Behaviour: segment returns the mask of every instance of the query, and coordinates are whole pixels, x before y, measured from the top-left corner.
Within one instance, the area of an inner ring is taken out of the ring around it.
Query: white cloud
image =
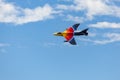
[[[88,25],[91,27],[100,28],[120,28],[120,23],[115,23],[111,22],[113,23],[107,22],[97,22],[96,24],[92,24]]]
[[[120,42],[120,34],[118,33],[107,33],[103,34],[103,35],[101,39],[100,41],[100,39],[96,40],[97,39],[92,39],[88,38],[90,39],[86,38],[88,39],[84,38],[79,38],[80,41],[90,42],[95,44],[99,44],[103,45],[116,42]]]
[[[89,32],[89,37],[94,37],[98,34],[95,33]]]
[[[75,0],[77,5],[78,5],[79,8],[80,4],[82,9],[82,6],[84,10],[87,10],[86,16],[90,19],[91,19],[95,16],[98,15],[96,16],[103,15],[108,15],[113,16],[120,17],[119,13],[120,15],[120,7],[118,7],[114,5],[111,4],[113,3],[109,1],[111,0],[83,0],[85,1],[81,0]]]
[[[52,15],[57,14],[62,12],[58,12],[60,11],[63,10],[63,14],[64,14],[66,10],[67,11],[85,12],[84,15],[84,19],[83,17],[75,16],[70,15],[72,14],[67,14],[68,16],[67,15],[68,20],[70,20],[76,22],[80,22],[85,21],[89,19],[90,20],[94,18],[94,16],[98,16],[103,15],[111,16],[120,17],[120,7],[114,4],[112,0],[61,0],[64,1],[69,1],[73,4],[67,5],[69,4],[63,5],[65,4],[59,4],[53,8],[49,4],[45,4],[45,5],[41,7],[42,6],[39,6],[33,9],[28,8],[24,8],[17,6],[16,5],[12,3],[8,3],[3,0],[0,0],[0,22],[7,23],[22,24],[32,22],[40,21],[52,18],[55,17]],[[55,10],[59,10],[59,11],[55,11]]]
[[[78,24],[78,22],[82,23],[84,21],[83,17],[76,16],[68,15],[67,16],[66,21],[70,21],[77,22]]]
[[[28,8],[24,9],[23,10],[24,16],[21,16],[19,17],[17,22],[16,23],[20,24],[30,22],[32,22],[44,20],[52,17],[52,12],[53,14],[52,8],[47,4],[43,7],[38,7],[34,9],[33,10]]]
[[[33,9],[26,8],[22,8],[15,5],[11,3],[8,3],[3,0],[0,0],[0,22],[8,23],[21,24],[27,23],[30,22],[41,21],[47,19],[52,18],[52,14],[56,13],[55,12],[51,6],[47,4],[46,4],[42,7],[40,7],[40,6]]]
[[[95,40],[94,43],[99,44],[106,44],[116,42],[120,42],[120,34],[118,33],[108,33],[103,36],[109,39],[101,40]]]
[[[67,10],[75,10],[75,6],[73,5],[68,5],[58,4],[56,8],[58,9]]]
[[[111,16],[120,17],[120,7],[113,4],[113,1],[109,0],[73,0],[73,4],[69,5],[58,5],[57,8],[59,9],[66,10],[70,10],[74,11],[72,10],[77,11],[84,11],[86,12],[85,16],[86,14],[87,19],[93,19],[95,15],[96,16],[104,15]]]

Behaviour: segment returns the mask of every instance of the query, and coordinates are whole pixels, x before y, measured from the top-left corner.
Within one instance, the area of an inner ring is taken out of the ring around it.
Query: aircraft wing
[[[78,24],[75,24],[71,27],[75,30],[77,30],[77,29],[80,24],[79,22]]]
[[[70,44],[75,45],[76,45],[76,40],[75,42],[74,36],[69,42]]]

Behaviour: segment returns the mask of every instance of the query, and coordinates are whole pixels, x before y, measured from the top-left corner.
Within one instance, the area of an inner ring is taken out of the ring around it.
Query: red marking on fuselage
[[[68,41],[72,39],[74,32],[73,28],[71,27],[64,31],[65,35],[63,36],[67,39],[65,40]]]

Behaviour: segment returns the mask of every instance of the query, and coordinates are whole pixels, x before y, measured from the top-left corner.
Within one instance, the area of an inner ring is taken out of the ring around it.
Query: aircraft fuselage
[[[73,45],[76,45],[76,40],[75,42],[74,36],[79,36],[83,35],[87,36],[88,34],[87,30],[89,29],[87,28],[81,31],[76,31],[78,27],[80,24],[78,23],[79,24],[74,24],[74,25],[66,29],[65,31],[61,32],[54,33],[55,36],[63,36],[66,40],[63,42],[68,42]]]
[[[60,36],[69,35],[73,34],[75,36],[87,35],[85,36],[89,35],[88,34],[81,31],[75,31],[74,33],[70,33],[60,32],[54,33],[55,36]]]

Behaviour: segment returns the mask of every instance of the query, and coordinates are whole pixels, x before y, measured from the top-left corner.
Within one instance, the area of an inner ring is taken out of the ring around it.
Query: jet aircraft
[[[76,40],[75,42],[74,36],[79,36],[83,35],[87,36],[88,34],[87,30],[88,32],[88,28],[85,29],[81,31],[76,31],[77,29],[80,24],[81,23],[76,23],[78,24],[75,24],[72,26],[68,28],[64,31],[62,32],[57,32],[53,34],[56,36],[63,36],[66,40],[63,42],[68,42],[73,45],[76,45]]]

